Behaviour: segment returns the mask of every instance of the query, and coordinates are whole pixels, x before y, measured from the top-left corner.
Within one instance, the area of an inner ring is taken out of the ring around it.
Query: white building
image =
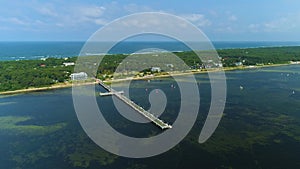
[[[238,66],[242,66],[244,64],[241,62],[236,62],[235,65]]]
[[[63,65],[66,66],[74,66],[76,64],[73,62],[64,62]]]
[[[290,61],[290,64],[300,64],[300,61]]]
[[[216,68],[217,67],[221,67],[219,68],[223,67],[223,64],[221,63],[215,63]]]
[[[72,73],[70,76],[72,81],[73,80],[86,80],[88,76],[87,73],[83,72],[79,72],[81,73]]]
[[[166,64],[167,67],[173,68],[175,66],[172,64]]]
[[[161,72],[161,68],[159,67],[152,67],[151,70],[151,72]]]

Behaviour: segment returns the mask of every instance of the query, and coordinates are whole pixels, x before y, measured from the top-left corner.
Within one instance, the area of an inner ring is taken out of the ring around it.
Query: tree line
[[[31,87],[40,87],[49,86],[57,83],[61,83],[70,81],[70,74],[74,72],[74,66],[64,66],[63,62],[76,62],[77,57],[73,57],[68,59],[58,58],[49,58],[45,60],[31,60],[9,61],[0,61],[0,91],[5,91],[30,88]],[[271,64],[276,64],[287,63],[290,61],[300,61],[300,47],[269,47],[267,48],[258,48],[236,49],[222,49],[217,51],[222,61],[223,67],[235,67],[237,62],[241,62],[244,65]],[[122,54],[117,54],[113,55],[106,55],[99,66],[97,74],[89,76],[103,77],[104,74],[111,75],[121,63],[128,55]],[[193,51],[186,51],[184,52],[175,52],[173,53],[186,63],[191,69],[196,68],[203,64],[203,63]],[[89,66],[95,64],[87,61],[86,64]],[[140,64],[142,63],[132,61],[130,64]],[[126,69],[125,64],[123,69]],[[171,59],[169,63],[172,63]]]

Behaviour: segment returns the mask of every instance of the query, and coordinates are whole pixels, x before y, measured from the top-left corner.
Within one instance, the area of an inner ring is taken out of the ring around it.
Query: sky
[[[0,41],[85,41],[96,31],[105,25],[120,17],[139,12],[163,12],[172,14],[183,18],[194,24],[205,33],[210,40],[217,41],[300,41],[300,0],[189,0],[153,0],[149,1],[133,0],[121,0],[117,1],[101,0],[25,0],[0,0]]]

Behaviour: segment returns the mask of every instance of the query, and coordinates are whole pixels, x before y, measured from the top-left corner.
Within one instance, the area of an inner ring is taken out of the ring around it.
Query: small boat
[[[245,88],[242,86],[240,86],[240,90],[243,90]]]

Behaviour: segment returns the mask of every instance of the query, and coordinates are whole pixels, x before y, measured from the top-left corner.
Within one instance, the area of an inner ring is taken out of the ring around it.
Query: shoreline
[[[25,89],[21,89],[10,91],[4,91],[0,92],[0,95],[11,95],[16,94],[27,93],[41,91],[55,90],[56,89],[69,88],[73,86],[73,83],[57,83],[59,84],[55,84],[51,86],[41,87],[33,87]],[[95,82],[87,82],[85,83],[81,85],[88,85],[95,84]]]
[[[287,63],[285,64],[273,64],[269,65],[253,66],[230,67],[226,67],[221,69],[213,69],[204,71],[192,70],[188,72],[183,72],[171,74],[157,75],[158,76],[152,75],[154,76],[140,77],[126,78],[122,79],[110,80],[104,80],[105,83],[121,82],[131,80],[143,80],[148,79],[161,78],[173,76],[181,76],[194,74],[198,74],[211,72],[224,71],[224,72],[229,71],[239,70],[256,69],[264,68],[269,67],[277,67],[282,66],[295,65],[296,64]],[[21,89],[9,91],[4,91],[0,92],[0,95],[10,95],[17,94],[34,92],[41,91],[53,90],[57,89],[68,88],[72,87],[74,83],[60,83],[50,86],[43,87],[39,87],[35,88],[35,87],[25,89]],[[98,83],[96,82],[83,82],[85,83],[80,83],[80,85],[90,85]]]

